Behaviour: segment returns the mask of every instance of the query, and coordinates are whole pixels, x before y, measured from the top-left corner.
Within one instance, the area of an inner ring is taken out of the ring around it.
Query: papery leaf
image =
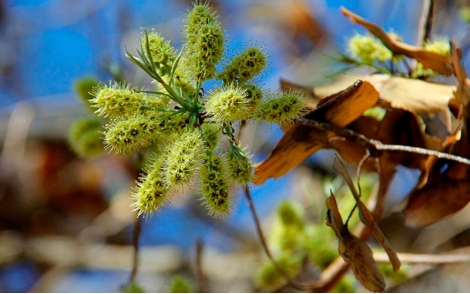
[[[405,224],[411,227],[420,227],[430,225],[456,213],[465,207],[470,201],[470,184],[468,177],[470,170],[467,164],[455,162],[446,162],[440,161],[440,164],[435,164],[429,173],[430,173],[428,182],[418,189],[413,190],[408,197],[408,202],[404,211],[406,215]],[[470,102],[470,84],[461,62],[461,51],[451,43],[451,58],[458,84],[458,86],[454,93],[456,100],[460,109],[457,114],[457,118],[460,123],[461,137],[453,146],[452,150],[452,154],[466,158],[470,158],[470,148],[469,150],[470,139],[468,134],[469,114],[468,106]],[[442,172],[443,166],[447,168]],[[456,129],[456,134],[460,130]]]
[[[381,99],[390,103],[391,107],[405,110],[422,115],[437,113],[444,110],[448,110],[450,100],[454,97],[453,93],[457,88],[452,85],[433,83],[424,81],[380,74],[362,76],[354,75],[341,75],[333,82],[327,85],[313,88],[313,93],[315,97],[324,97],[345,88],[357,79],[370,82],[379,93]]]
[[[462,54],[461,50],[455,46],[453,42],[451,42],[451,59],[452,65],[454,69],[454,74],[457,79],[458,85],[457,89],[454,93],[458,101],[462,106],[464,110],[468,111],[466,107],[470,102],[470,81],[468,80],[466,72],[461,60]]]
[[[377,240],[385,250],[393,266],[394,271],[396,271],[400,268],[401,264],[398,258],[396,253],[393,249],[381,230],[375,221],[372,214],[361,200],[359,195],[347,170],[344,164],[338,156],[335,156],[333,167],[336,171],[342,175],[349,187],[356,201],[361,221],[372,231]]]
[[[445,175],[441,175],[440,178],[436,177],[430,178],[427,185],[411,194],[409,203],[404,211],[406,215],[405,224],[410,227],[421,227],[430,225],[456,213],[465,207],[470,201],[470,183],[468,179],[456,181],[447,179]]]
[[[343,7],[341,7],[342,14],[348,17],[354,23],[361,25],[376,37],[390,50],[396,55],[404,55],[415,59],[421,63],[426,67],[431,69],[441,74],[448,76],[452,75],[453,71],[451,66],[450,59],[443,55],[425,50],[425,49],[400,42],[388,34],[381,28],[377,25],[370,22],[348,10]]]
[[[384,291],[386,284],[384,279],[380,272],[374,259],[373,258],[372,252],[368,245],[355,236],[351,234],[346,226],[342,223],[342,219],[336,202],[334,194],[330,191],[330,197],[326,200],[327,210],[326,224],[332,228],[337,236],[339,244],[338,248],[338,252],[345,262],[350,264],[353,272],[358,281],[367,289],[374,292],[380,292]]]
[[[256,166],[255,178],[254,183],[261,184],[271,177],[278,178],[286,173],[304,160],[309,156],[328,145],[328,139],[326,134],[312,127],[299,125],[295,125],[287,129],[285,134],[278,143],[267,159]],[[371,84],[367,82],[358,81],[345,90],[329,96],[321,100],[317,108],[305,115],[306,118],[316,120],[329,122],[338,126],[345,126],[361,116],[364,111],[374,105],[380,96]]]

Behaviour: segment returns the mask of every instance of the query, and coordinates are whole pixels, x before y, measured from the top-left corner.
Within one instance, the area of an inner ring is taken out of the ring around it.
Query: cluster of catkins
[[[144,31],[137,57],[127,53],[127,57],[145,71],[153,80],[155,91],[138,90],[126,85],[118,84],[100,85],[93,90],[91,102],[96,114],[109,120],[103,133],[106,148],[113,153],[128,154],[145,149],[152,150],[153,154],[147,164],[132,194],[134,201],[133,208],[140,214],[154,212],[167,202],[172,194],[190,182],[195,175],[199,175],[200,193],[210,213],[214,215],[228,214],[230,206],[230,187],[235,183],[246,185],[252,180],[253,174],[252,162],[247,152],[234,137],[232,123],[251,119],[282,123],[292,122],[304,109],[303,98],[296,93],[279,93],[264,97],[262,90],[253,83],[253,78],[261,72],[266,63],[266,57],[260,49],[252,47],[241,52],[221,65],[224,49],[224,31],[214,12],[205,4],[195,4],[187,15],[184,33],[185,43],[179,53],[159,33]],[[216,87],[210,91],[204,91],[202,85],[209,80],[215,80]]]

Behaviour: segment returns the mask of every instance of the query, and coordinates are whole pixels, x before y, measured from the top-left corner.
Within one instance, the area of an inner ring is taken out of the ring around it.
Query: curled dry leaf
[[[424,65],[424,66],[444,75],[449,76],[453,74],[453,70],[451,64],[450,59],[443,55],[425,50],[422,48],[410,45],[400,42],[388,34],[381,28],[377,25],[370,22],[348,10],[343,7],[341,9],[342,14],[348,17],[354,23],[361,25],[376,37],[381,40],[382,43],[396,55],[403,55],[415,59]]]
[[[408,202],[404,211],[406,215],[405,224],[411,227],[421,227],[433,224],[462,210],[470,201],[470,183],[468,179],[470,172],[469,166],[463,163],[451,162],[447,162],[442,160],[435,163],[430,171],[429,179],[426,184],[412,191],[408,197]],[[470,158],[470,139],[468,133],[469,118],[468,107],[470,100],[470,87],[467,75],[461,63],[461,52],[451,42],[451,58],[455,73],[458,83],[458,87],[454,93],[457,101],[461,108],[458,119],[460,120],[462,130],[461,139],[453,145],[452,153],[465,158]]]
[[[380,94],[381,99],[390,103],[391,107],[406,110],[421,115],[434,114],[443,111],[448,110],[450,100],[454,97],[453,93],[457,88],[452,85],[439,84],[424,81],[392,76],[381,74],[375,74],[373,75],[360,76],[350,75],[341,75],[332,83],[325,86],[317,87],[313,88],[313,94],[317,97],[324,97],[343,89],[354,81],[359,79],[371,83]]]
[[[339,244],[338,248],[338,252],[345,262],[350,264],[353,272],[358,281],[367,289],[374,292],[380,292],[384,291],[386,284],[384,279],[378,269],[371,250],[366,243],[363,242],[358,238],[350,233],[348,229],[343,223],[334,195],[331,191],[331,196],[326,200],[327,210],[326,224],[332,228],[337,236]]]
[[[410,227],[421,227],[430,225],[456,213],[465,207],[470,202],[470,183],[467,179],[455,181],[449,179],[445,176],[440,175],[439,177],[430,178],[427,185],[411,194],[408,204],[404,211],[406,215],[405,224]]]
[[[254,184],[261,184],[271,177],[278,178],[286,173],[304,160],[309,156],[328,145],[328,140],[327,135],[317,129],[308,126],[294,125],[284,129],[285,133],[267,159],[256,166],[255,177]],[[314,120],[328,122],[338,126],[344,127],[361,116],[363,112],[374,105],[379,98],[379,94],[370,83],[359,80],[345,90],[329,96],[321,100],[317,107],[312,111],[305,115],[306,118]]]
[[[363,223],[372,231],[377,240],[381,245],[384,249],[389,257],[391,263],[394,271],[398,271],[401,265],[396,253],[384,235],[380,228],[375,221],[372,214],[361,200],[359,194],[356,189],[352,180],[344,164],[338,156],[335,156],[333,167],[337,172],[341,174],[349,187],[356,201],[361,221]]]

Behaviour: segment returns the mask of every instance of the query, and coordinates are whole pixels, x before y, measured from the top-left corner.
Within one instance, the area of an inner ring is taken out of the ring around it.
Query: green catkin
[[[190,281],[185,277],[180,275],[175,275],[177,276],[173,276],[170,282],[170,284],[168,288],[168,292],[171,293],[194,293],[194,287]]]
[[[200,83],[215,76],[216,66],[222,57],[224,49],[225,40],[223,36],[224,32],[219,21],[216,19],[216,15],[207,4],[195,4],[193,9],[187,14],[185,36],[186,40],[185,53],[180,63],[192,73],[194,80]]]
[[[169,75],[174,61],[175,61],[176,57],[174,53],[175,52],[174,48],[170,44],[170,42],[165,40],[159,33],[152,31],[153,32],[147,33],[142,37],[141,42],[142,48],[146,49],[148,45],[150,55],[156,67],[158,73],[162,76]]]
[[[156,112],[155,115],[150,116],[150,121],[155,121],[157,128],[159,132],[166,135],[175,134],[180,134],[186,131],[189,123],[190,114],[186,112],[166,112],[168,113],[162,112],[163,113]]]
[[[449,58],[450,56],[450,46],[448,38],[442,37],[437,37],[432,41],[427,41],[424,45],[424,49],[428,51],[443,55]],[[411,76],[413,78],[432,77],[438,74],[431,69],[427,68],[421,63],[418,62],[414,71]]]
[[[146,213],[148,214],[156,211],[163,206],[169,201],[169,189],[164,181],[163,166],[164,159],[160,154],[156,154],[152,160],[151,164],[143,170],[147,173],[140,177],[136,187],[133,192],[131,198],[135,201],[132,205],[133,211],[137,211],[138,215]]]
[[[88,109],[92,112],[96,111],[95,110],[92,106],[89,100],[93,98],[92,94],[89,94],[94,90],[92,89],[96,87],[100,84],[99,83],[94,77],[85,77],[75,81],[74,85],[74,89],[78,95],[80,99],[84,102]]]
[[[249,105],[250,111],[254,111],[256,109],[263,97],[263,93],[261,89],[254,85],[248,84],[247,84],[242,87],[246,92],[246,96]]]
[[[284,276],[271,261],[266,261],[260,268],[258,272],[257,279],[257,284],[261,289],[266,290],[272,290],[277,288],[286,282]],[[301,257],[289,254],[284,254],[276,258],[276,263],[279,267],[283,269],[284,273],[289,277],[293,277],[300,271],[301,267],[302,259]]]
[[[129,85],[125,86],[115,83],[116,84],[102,85],[95,87],[91,94],[94,98],[90,100],[91,106],[98,109],[94,112],[99,116],[107,118],[126,117],[132,114],[142,114],[157,109],[166,108],[170,102],[165,96],[151,95],[147,95],[130,88]]]
[[[87,156],[96,156],[102,154],[104,151],[104,146],[102,141],[100,132],[103,128],[103,124],[101,119],[94,117],[87,117],[76,121],[73,123],[69,130],[69,134],[68,138],[69,144],[78,155],[86,157]]]
[[[120,291],[123,293],[144,293],[146,292],[140,285],[135,282],[129,282],[121,287]]]
[[[303,212],[302,208],[289,201],[284,201],[277,207],[277,214],[283,226],[287,226],[294,227],[300,230],[304,227],[305,223]]]
[[[229,178],[240,184],[246,185],[252,181],[253,175],[253,164],[245,149],[244,149],[239,146],[232,146],[232,149],[228,150],[225,154],[225,158],[227,165],[229,173]]]
[[[234,84],[240,85],[244,85],[244,84],[262,71],[266,64],[266,56],[260,49],[255,47],[251,47],[244,51],[239,55],[232,59],[230,63],[217,75],[217,79],[222,80],[225,85]]]
[[[204,201],[209,214],[215,216],[227,215],[230,210],[230,200],[228,180],[222,158],[208,151],[204,158],[204,162],[201,168],[200,173],[201,181],[202,179],[201,190],[202,198]]]
[[[277,107],[294,109],[298,105],[284,94],[284,104],[275,102],[262,104],[263,93],[257,86],[247,83],[260,73],[266,63],[266,57],[260,49],[251,47],[240,53],[216,76],[216,69],[224,52],[224,31],[215,13],[209,5],[197,3],[188,13],[184,33],[184,44],[179,54],[158,32],[143,32],[137,57],[126,51],[128,58],[146,72],[153,80],[156,91],[137,90],[124,83],[97,84],[92,80],[85,80],[76,87],[82,97],[86,91],[91,94],[86,99],[96,115],[109,119],[102,132],[97,131],[102,127],[100,118],[93,123],[89,130],[77,123],[71,132],[72,144],[82,149],[81,153],[90,153],[99,147],[118,154],[127,154],[138,151],[142,156],[146,166],[132,193],[134,201],[133,208],[139,215],[156,211],[166,203],[170,194],[189,182],[195,174],[199,173],[201,178],[201,193],[210,214],[216,216],[228,214],[230,207],[230,185],[235,182],[245,185],[252,181],[253,171],[251,159],[246,150],[231,142],[229,150],[224,152],[219,145],[219,136],[225,136],[229,141],[233,140],[229,130],[231,124],[267,114],[261,110],[271,110]],[[224,84],[206,94],[204,88],[208,79],[222,80]],[[275,120],[287,121],[295,117],[287,110]],[[156,149],[159,155],[149,159],[148,154]],[[96,148],[101,133],[104,143]]]
[[[291,122],[301,115],[304,108],[304,99],[299,95],[291,93],[284,93],[274,98],[261,102],[256,111],[255,118],[264,120],[268,122],[274,123],[285,124]]]
[[[208,123],[204,123],[201,127],[201,128],[206,146],[208,150],[212,150],[217,146],[219,141],[220,127],[219,125]]]
[[[173,144],[169,145],[167,149],[164,169],[165,183],[168,187],[173,186],[179,186],[189,182],[199,167],[201,163],[204,151],[205,142],[199,129],[189,130],[181,134],[180,139],[173,142]]]
[[[211,120],[219,124],[227,123],[250,118],[251,116],[250,101],[248,100],[246,91],[244,89],[230,85],[229,87],[216,90],[206,99],[205,108],[206,112],[211,116]]]
[[[273,248],[277,248],[284,252],[298,252],[303,249],[305,234],[304,230],[306,222],[304,216],[304,212],[301,206],[296,203],[288,201],[284,201],[278,206],[275,220],[274,221],[271,237]]]
[[[104,139],[107,149],[114,153],[121,154],[128,154],[141,148],[149,145],[156,138],[158,130],[158,124],[154,121],[150,120],[144,115],[140,115],[127,118],[119,118],[115,119],[105,126],[106,129]]]
[[[377,61],[380,62],[386,62],[392,59],[393,55],[391,51],[378,39],[371,35],[363,35],[357,34],[349,40],[348,47],[348,51],[355,57],[361,60],[365,64],[372,64]]]

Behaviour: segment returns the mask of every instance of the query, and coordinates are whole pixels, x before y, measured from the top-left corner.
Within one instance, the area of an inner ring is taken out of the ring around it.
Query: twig
[[[300,124],[316,128],[326,132],[329,131],[349,141],[360,144],[370,152],[372,157],[379,157],[384,151],[405,152],[419,154],[421,155],[434,156],[441,159],[445,159],[465,164],[470,165],[470,160],[462,157],[451,154],[423,148],[402,145],[384,144],[378,140],[370,139],[361,134],[355,132],[351,130],[339,127],[328,123],[302,118]]]
[[[133,238],[132,240],[133,252],[132,269],[129,281],[130,283],[135,282],[135,281],[137,274],[139,262],[139,254],[138,256],[139,251],[139,247],[138,243],[141,230],[142,217],[138,216],[135,221],[134,225]]]
[[[400,260],[405,263],[421,263],[434,264],[457,263],[463,263],[470,262],[470,255],[466,254],[421,254],[401,253],[397,253]],[[374,259],[378,262],[389,262],[389,259],[386,253],[380,252],[373,252]]]
[[[295,284],[283,269],[278,265],[273,256],[267,245],[267,243],[262,230],[261,224],[258,217],[257,213],[252,200],[251,193],[249,188],[246,184],[244,187],[244,193],[246,198],[254,220],[259,238],[263,249],[270,260],[276,269],[284,278],[288,283],[288,285],[298,290],[303,291],[303,288]]]
[[[418,32],[418,41],[422,47],[427,40],[429,40],[431,34],[433,17],[433,11],[434,1],[432,0],[425,0],[424,2],[423,0],[422,10],[419,27],[420,28]]]
[[[208,291],[207,287],[206,278],[202,269],[202,265],[203,245],[201,239],[198,239],[196,245],[196,278],[198,290],[199,293],[207,293]]]

